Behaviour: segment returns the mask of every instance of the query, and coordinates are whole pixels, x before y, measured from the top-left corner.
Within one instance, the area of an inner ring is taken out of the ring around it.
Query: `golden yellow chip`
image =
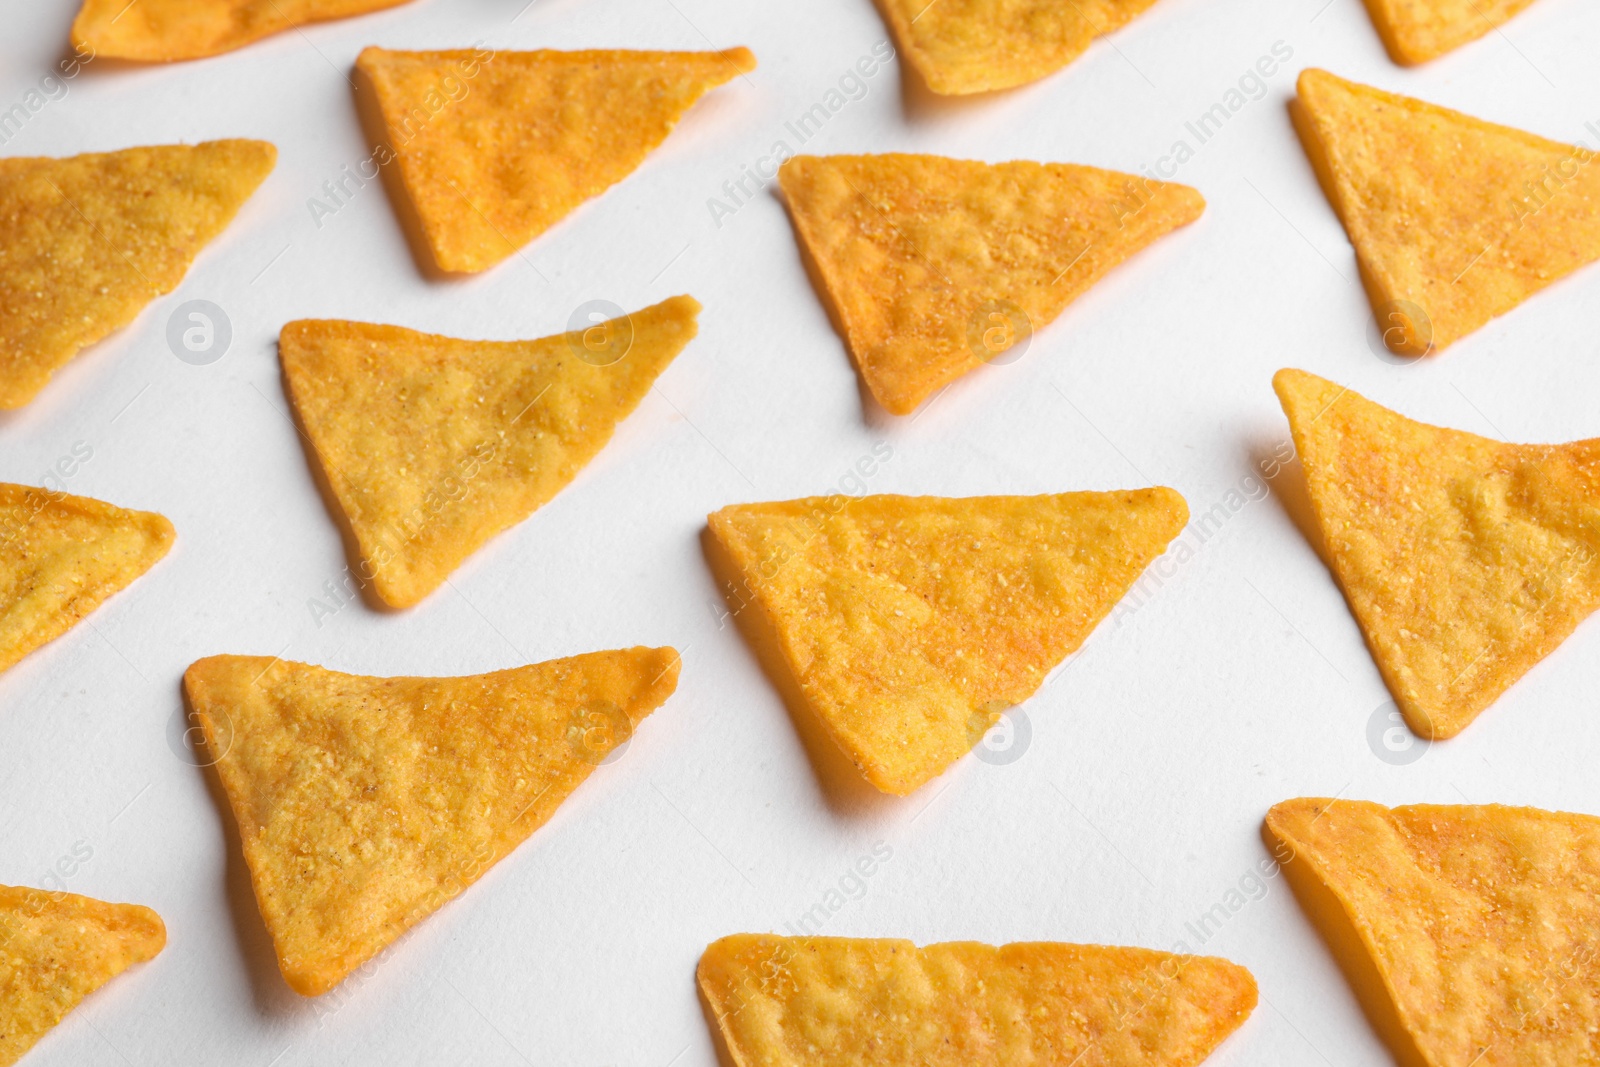
[[[1156,0],[886,0],[879,2],[903,52],[936,94],[968,94],[1014,87],[1046,77],[1077,59],[1097,37],[1114,32],[1150,7]]]
[[[1390,691],[1412,729],[1427,739],[1454,737],[1600,605],[1600,438],[1560,445],[1515,445],[1414,422],[1312,374],[1284,369],[1273,379],[1304,466],[1311,501],[1327,556]]]
[[[0,886],[0,1067],[12,1066],[86,997],[131,966],[154,958],[166,945],[166,930],[157,913],[142,906],[108,903],[68,893]]]
[[[202,58],[237,49],[269,35],[318,21],[342,18],[395,6],[408,0],[130,0],[85,0],[72,28],[72,41],[81,54],[148,62],[162,62]]]
[[[121,509],[100,501],[34,487],[0,483],[0,673],[10,668],[29,653],[65,633],[108,598],[137,579],[168,552],[175,536],[171,523],[159,514]]]
[[[549,819],[560,804],[676,687],[680,658],[672,648],[637,648],[588,654],[477,676],[453,678],[370,678],[262,657],[216,656],[193,663],[185,675],[185,689],[234,814],[258,904],[287,983],[300,995],[319,996],[470,885]]]
[[[779,176],[799,238],[810,258],[865,383],[879,403],[894,414],[907,414],[945,384],[1005,353],[1047,323],[1112,268],[1164,234],[1199,217],[1205,204],[1195,189],[1077,165],[1016,162],[995,165],[930,156],[893,154],[876,156],[795,157],[783,166]]]
[[[794,713],[816,722],[873,785],[886,792],[907,796],[969,751],[1007,708],[1032,696],[1052,668],[1074,651],[1185,524],[1189,512],[1181,496],[1168,488],[1121,492],[954,499],[904,496],[828,497],[727,507],[709,516],[711,562],[736,618]]]
[[[1416,805],[1391,809],[1367,802],[1298,798],[1273,807],[1264,829],[1302,905],[1328,942],[1372,1022],[1404,1067],[1521,1067],[1600,1063],[1600,954],[1593,939],[1600,915],[1600,818],[1513,807]]]
[[[1369,12],[1390,55],[1397,63],[1412,65],[1426,62],[1483,36],[1509,20],[1531,4],[1534,0],[1366,0]]]
[[[1257,986],[1249,971],[1226,960],[1139,949],[1044,942],[993,946],[971,942],[950,942],[918,948],[908,940],[745,935],[728,936],[707,947],[698,966],[698,983],[736,1067],[1014,1067],[1027,1064],[1061,1067],[1195,1067],[1244,1022],[1257,1003]]]
[[[230,140],[187,146],[160,146],[72,157],[0,159],[0,408],[16,408],[30,401],[56,370],[80,350],[131,322],[147,303],[177,287],[197,253],[224,229],[275,164],[276,148],[262,141]]]
[[[1395,352],[1418,355],[1440,350],[1506,312],[1537,291],[1600,256],[1600,167],[1593,152],[1486,122],[1424,102],[1352,83],[1310,68],[1300,74],[1295,119],[1306,151],[1354,246],[1363,282],[1387,343]]]
[[[367,48],[356,65],[370,83],[389,139],[379,150],[379,163],[396,160],[402,184],[439,269],[450,272],[480,272],[504,260],[578,207],[632,173],[702,95],[756,66],[753,54],[743,47],[720,52],[550,51],[483,53],[472,51],[406,52]]]
[[[526,518],[563,488],[600,450],[666,367],[697,333],[698,302],[681,296],[581,331],[525,342],[474,342],[424,334],[397,327],[330,320],[292,321],[280,333],[280,356],[292,402],[361,553],[358,577],[392,607],[410,606],[425,597],[489,539]]]

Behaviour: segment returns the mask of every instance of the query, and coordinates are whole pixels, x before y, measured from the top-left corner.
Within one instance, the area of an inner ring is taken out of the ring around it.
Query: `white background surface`
[[[0,418],[0,480],[34,483],[79,441],[94,450],[67,490],[169,515],[180,534],[171,556],[76,629],[0,678],[0,883],[37,885],[75,847],[93,854],[56,887],[159,909],[172,933],[168,951],[93,997],[31,1055],[29,1064],[548,1064],[686,1067],[714,1062],[691,974],[702,946],[725,932],[783,930],[881,842],[893,855],[826,924],[825,933],[917,939],[1053,939],[1170,948],[1177,942],[1248,965],[1261,983],[1262,1005],[1213,1063],[1389,1063],[1282,878],[1271,879],[1202,946],[1188,930],[1266,856],[1257,828],[1268,805],[1291,796],[1518,803],[1600,813],[1594,690],[1600,627],[1586,626],[1458,739],[1398,767],[1373,754],[1366,726],[1387,696],[1339,593],[1285,510],[1299,469],[1229,519],[1135,614],[1105,625],[1025,708],[1032,746],[1008,767],[967,760],[906,801],[820,783],[779,700],[721,610],[698,543],[706,512],[727,503],[827,492],[880,440],[894,449],[871,490],[959,495],[1172,485],[1203,513],[1288,434],[1268,381],[1283,364],[1319,371],[1411,416],[1518,441],[1598,435],[1594,268],[1565,281],[1420,368],[1378,359],[1351,251],[1294,138],[1284,106],[1299,68],[1312,65],[1571,142],[1600,114],[1600,9],[1576,0],[1543,0],[1499,33],[1418,71],[1388,61],[1358,0],[1168,0],[1046,82],[992,97],[941,102],[891,65],[826,125],[807,151],[917,150],[971,158],[1070,161],[1134,170],[1153,163],[1278,40],[1294,58],[1177,176],[1207,196],[1207,214],[1118,270],[1038,336],[1022,361],[969,375],[912,422],[864,409],[854,371],[804,273],[781,204],[769,191],[716,227],[705,203],[886,35],[869,0],[535,0],[419,0],[388,12],[283,35],[217,59],[148,69],[95,62],[2,149],[6,154],[53,155],[228,136],[265,137],[282,150],[277,170],[175,293],[69,365],[30,407]],[[275,655],[370,675],[469,673],[631,643],[677,645],[686,660],[679,693],[533,837],[375,968],[317,1003],[285,987],[207,778],[182,759],[180,674],[195,657],[221,652]],[[682,291],[703,300],[702,332],[598,459],[554,502],[480,553],[420,608],[387,617],[355,604],[317,627],[306,603],[347,564],[286,412],[274,344],[280,324],[301,316],[353,317],[470,338],[523,339],[561,331],[580,302],[601,297],[632,309]],[[494,48],[752,46],[762,66],[704,100],[638,173],[489,274],[441,284],[419,274],[383,189],[374,184],[317,229],[305,202],[364,148],[347,75],[361,46],[463,47],[480,38]],[[17,101],[64,54],[71,3],[7,0],[0,44],[0,108]],[[203,368],[174,359],[163,338],[170,311],[194,297],[218,302],[235,329],[227,357]]]

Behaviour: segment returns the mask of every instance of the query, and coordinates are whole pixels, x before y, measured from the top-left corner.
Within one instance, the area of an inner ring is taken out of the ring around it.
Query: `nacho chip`
[[[969,751],[1005,709],[1033,695],[1051,669],[1073,652],[1187,522],[1187,506],[1173,489],[1155,488],[1125,492],[954,499],[904,496],[828,497],[727,507],[709,516],[711,559],[731,609],[794,713],[810,715],[872,784],[885,792],[907,796]]]
[[[500,263],[578,207],[632,173],[667,136],[682,115],[705,93],[755,68],[755,57],[744,47],[720,52],[550,51],[483,53],[472,51],[404,52],[367,48],[356,63],[371,85],[389,137],[378,159],[395,158],[401,180],[438,267],[446,272],[478,272]]]
[[[108,598],[131,583],[167,554],[176,536],[171,523],[159,514],[122,509],[100,501],[37,488],[0,483],[0,672],[7,670],[29,653],[65,633]]]
[[[387,604],[402,608],[422,600],[489,539],[526,518],[563,488],[600,451],[664,369],[696,334],[699,305],[692,297],[681,296],[586,330],[527,342],[474,342],[424,334],[398,327],[329,320],[304,320],[287,324],[280,335],[280,354],[290,397],[361,553],[360,574]]]
[[[303,996],[319,996],[469,886],[548,820],[563,801],[676,687],[680,659],[673,649],[635,649],[587,654],[478,676],[454,678],[372,678],[262,657],[215,656],[191,665],[184,684],[237,823],[255,894],[288,985]]]
[[[1369,13],[1391,57],[1399,64],[1416,65],[1435,58],[1483,36],[1509,20],[1531,4],[1534,0],[1366,0]]]
[[[1266,818],[1266,832],[1302,905],[1329,944],[1376,1028],[1405,1067],[1517,1067],[1600,1063],[1600,951],[1593,942],[1600,915],[1600,818],[1513,807],[1416,805],[1389,809],[1367,802],[1299,798],[1275,806]]]
[[[1600,257],[1600,167],[1594,153],[1415,100],[1346,81],[1313,68],[1300,74],[1295,119],[1303,144],[1355,250],[1365,287],[1390,349],[1414,356],[1443,349],[1563,276]]]
[[[1257,986],[1249,971],[1226,960],[1130,948],[1039,942],[992,946],[971,942],[950,942],[919,948],[906,940],[746,935],[725,937],[706,948],[698,967],[697,979],[734,1064],[743,1067],[1004,1067],[1025,1064],[1083,1067],[1194,1067],[1247,1019],[1257,1002]]]
[[[135,0],[85,0],[72,28],[72,42],[81,54],[148,62],[161,62],[196,59],[231,51],[273,34],[310,23],[347,17],[396,6],[408,0]]]
[[[197,253],[223,230],[276,163],[276,148],[262,141],[228,140],[189,146],[160,146],[72,157],[0,159],[0,408],[18,408],[32,399],[56,370],[82,349],[130,323],[150,301],[177,288]]]
[[[880,0],[880,5],[905,55],[933,92],[941,94],[970,94],[1019,86],[1046,77],[1074,61],[1098,37],[1117,30],[1150,7],[1156,0],[1074,0],[1064,3],[1053,0]]]
[[[157,913],[142,906],[108,903],[68,893],[0,886],[0,1067],[11,1067],[86,997],[131,966],[154,958],[166,945],[166,930]]]
[[[1600,604],[1600,438],[1561,445],[1514,445],[1414,422],[1323,379],[1300,371],[1283,370],[1273,379],[1304,467],[1310,498],[1330,562],[1387,685],[1411,728],[1425,738],[1452,738],[1564,639]]]
[[[798,236],[816,270],[861,375],[877,401],[893,414],[907,414],[942,386],[1005,352],[1047,323],[1112,268],[1164,234],[1199,217],[1205,202],[1193,188],[1077,165],[1014,162],[995,165],[930,156],[892,154],[877,156],[796,157],[781,167],[780,178]]]

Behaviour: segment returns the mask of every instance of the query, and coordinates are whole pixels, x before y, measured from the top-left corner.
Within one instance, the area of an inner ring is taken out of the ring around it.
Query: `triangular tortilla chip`
[[[395,6],[408,0],[133,0],[85,0],[72,28],[72,41],[81,54],[146,62],[161,62],[196,59],[235,50],[266,36],[306,24],[357,15]]]
[[[149,302],[178,286],[198,252],[222,231],[275,165],[276,149],[266,142],[228,139],[191,146],[157,146],[70,158],[0,158],[0,408],[17,408],[31,400],[56,370],[82,349],[130,323]]]
[[[159,514],[122,509],[100,501],[33,487],[0,483],[0,673],[10,668],[30,652],[64,634],[109,597],[126,587],[167,554],[176,535],[170,522]]]
[[[489,59],[474,51],[402,52],[373,48],[362,51],[356,65],[371,83],[387,131],[388,149],[439,269],[449,272],[477,272],[501,262],[588,200],[625,178],[665,139],[682,115],[704,94],[756,66],[754,55],[742,47],[720,52],[578,51],[498,52]]]
[[[662,371],[696,334],[699,305],[692,297],[681,296],[583,331],[523,342],[472,342],[424,334],[401,328],[331,320],[289,322],[280,333],[280,355],[291,399],[361,552],[360,571],[386,603],[400,608],[420,601],[493,536],[525,519],[562,489],[609,441],[615,428],[639,403]]]
[[[827,497],[727,507],[709,516],[713,562],[733,613],[793,710],[812,716],[869,781],[884,792],[907,796],[969,751],[1006,708],[1032,696],[1051,669],[1075,650],[1186,523],[1188,512],[1182,497],[1168,488],[1023,497]]]
[[[1416,65],[1435,58],[1483,36],[1509,20],[1531,4],[1534,0],[1366,0],[1368,10],[1391,57],[1399,64]]]
[[[1205,207],[1201,195],[1188,187],[1085,166],[1015,162],[993,165],[934,156],[892,154],[875,156],[796,157],[781,167],[780,179],[798,235],[818,274],[862,377],[877,401],[893,414],[907,414],[942,386],[996,357],[1050,321],[1108,271],[1167,232],[1197,219]]]
[[[108,903],[68,893],[0,886],[0,1067],[11,1067],[86,997],[131,966],[154,958],[166,945],[166,930],[157,913],[142,906]]]
[[[1300,74],[1295,119],[1303,144],[1355,250],[1364,284],[1388,345],[1398,353],[1418,355],[1445,348],[1563,276],[1600,257],[1600,166],[1591,152],[1309,69]]]
[[[1284,369],[1273,379],[1304,467],[1309,495],[1329,560],[1388,687],[1411,728],[1425,738],[1452,738],[1600,606],[1600,438],[1559,445],[1515,445],[1414,422],[1312,374]]]
[[[1266,832],[1300,901],[1339,961],[1373,1023],[1404,1067],[1519,1067],[1600,1063],[1600,953],[1593,938],[1600,921],[1600,818],[1513,807],[1416,805],[1390,809],[1368,802],[1299,798],[1275,806],[1266,818]]]
[[[454,678],[378,678],[354,676],[263,657],[216,656],[193,663],[185,675],[186,691],[235,817],[258,904],[288,984],[301,995],[318,996],[469,886],[548,820],[563,801],[676,687],[680,660],[673,648],[635,649],[587,654],[484,675]]]
[[[698,966],[698,983],[733,1061],[739,1067],[1009,1067],[1024,1064],[1082,1067],[1194,1067],[1244,1022],[1257,1003],[1257,985],[1248,970],[1220,958],[1176,955],[1143,949],[1044,942],[992,946],[971,942],[950,942],[918,948],[908,940],[744,935],[728,936],[708,946]]]
[[[1115,31],[1152,6],[1154,0],[879,0],[903,52],[933,92],[941,94],[968,94],[1014,87],[1046,77],[1074,61],[1098,37]]]

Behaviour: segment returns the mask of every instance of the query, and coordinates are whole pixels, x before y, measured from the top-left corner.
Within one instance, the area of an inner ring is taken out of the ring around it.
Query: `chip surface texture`
[[[158,914],[143,906],[108,903],[68,893],[0,886],[0,1067],[12,1066],[86,997],[131,966],[154,958],[166,945],[166,930]]]
[[[1368,9],[1391,57],[1398,63],[1412,65],[1426,62],[1490,33],[1529,6],[1534,0],[1366,0]]]
[[[72,42],[82,55],[150,62],[164,62],[204,58],[240,48],[263,37],[318,21],[342,18],[395,6],[408,0],[131,0],[85,0],[72,28]]]

